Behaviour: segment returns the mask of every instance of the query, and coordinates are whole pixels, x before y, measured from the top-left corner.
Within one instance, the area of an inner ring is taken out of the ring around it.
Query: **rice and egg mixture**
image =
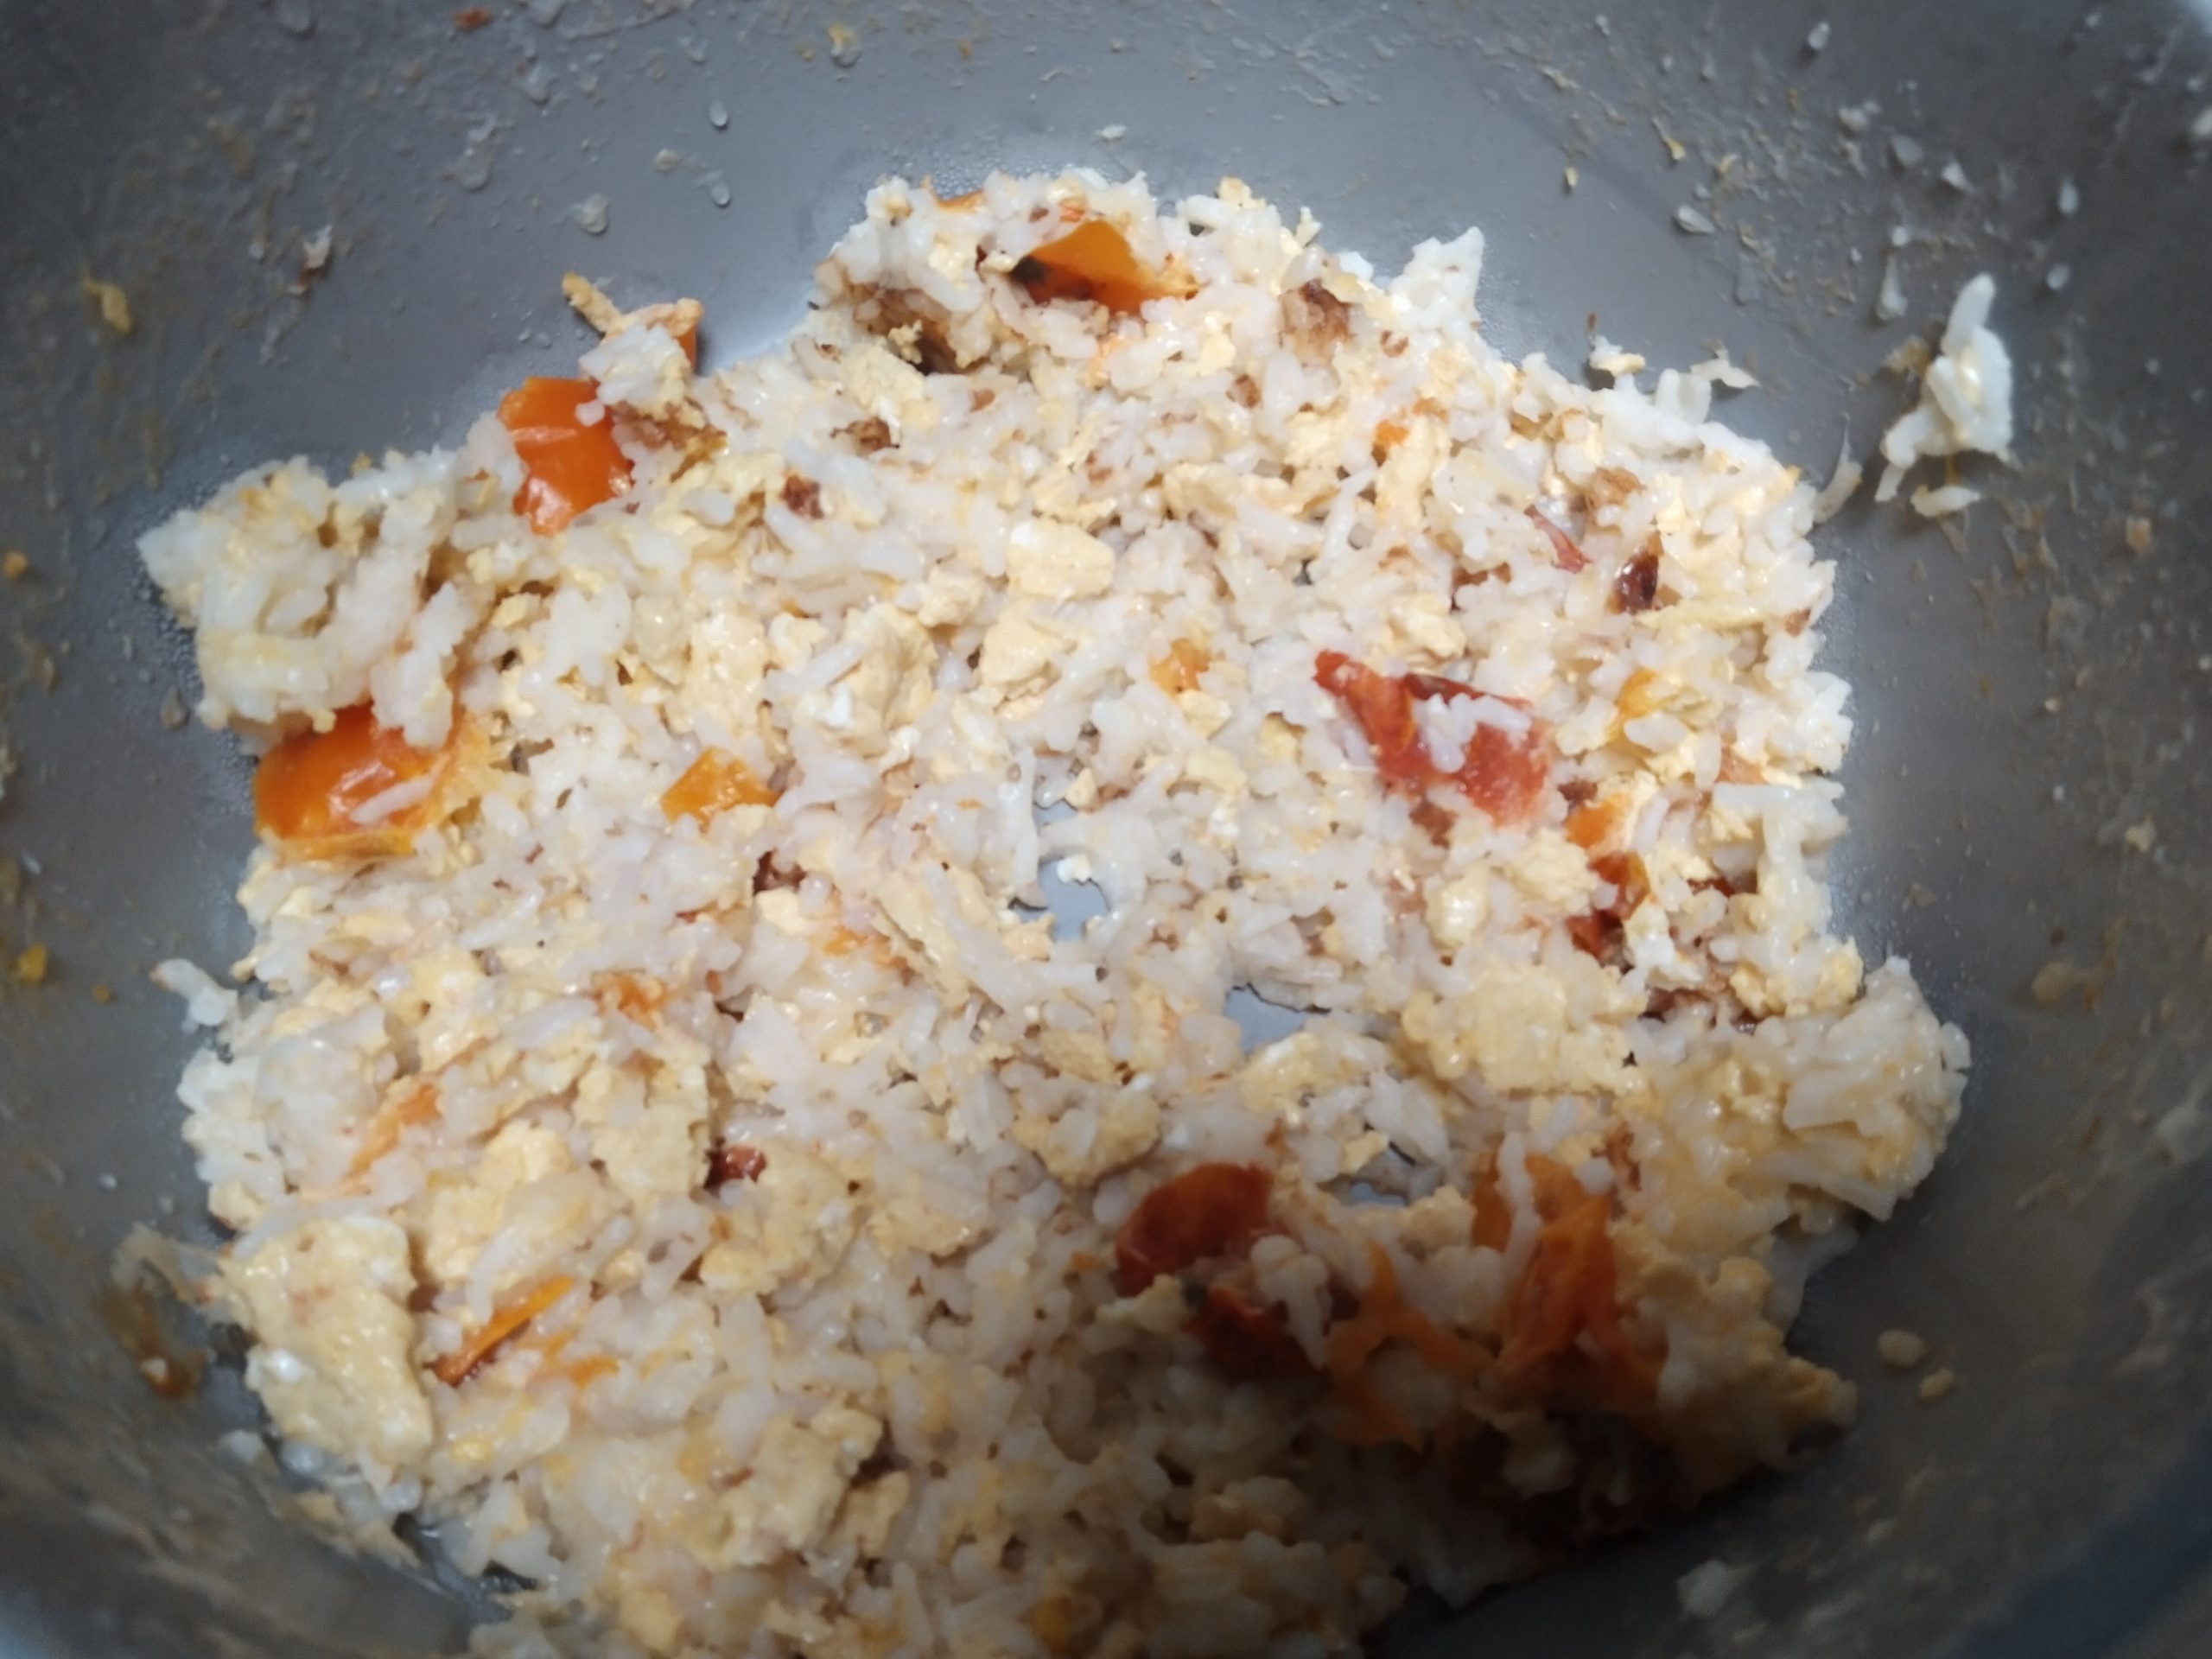
[[[186,1129],[230,1240],[207,1296],[254,1338],[247,1371],[288,1451],[362,1528],[415,1512],[461,1568],[520,1575],[529,1626],[661,1654],[1318,1654],[1350,1648],[1417,1586],[1456,1601],[1788,1456],[1853,1408],[1849,1383],[1786,1349],[1804,1276],[1926,1175],[1955,1112],[1967,1050],[1895,960],[1871,970],[1827,926],[1847,687],[1813,667],[1832,572],[1811,555],[1812,492],[1764,448],[1707,418],[1725,363],[1601,389],[1490,350],[1477,325],[1478,234],[1422,245],[1387,285],[1234,182],[1159,212],[1141,181],[994,177],[957,201],[888,181],[820,270],[818,304],[786,347],[715,374],[696,371],[696,305],[623,312],[577,281],[570,296],[604,335],[574,381],[530,381],[454,451],[392,456],[333,483],[299,461],[258,469],[145,538],[146,564],[198,640],[205,717],[262,749],[241,993],[180,962],[161,970],[213,1039],[185,1072]],[[1238,986],[1307,1015],[1294,1034],[1248,1050],[1228,1001]],[[1046,877],[1095,887],[1103,912],[1079,925],[1046,912]]]

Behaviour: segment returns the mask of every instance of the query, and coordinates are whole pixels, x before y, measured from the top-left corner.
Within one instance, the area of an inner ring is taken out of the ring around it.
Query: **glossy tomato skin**
[[[1240,1254],[1265,1230],[1273,1181],[1267,1170],[1247,1165],[1210,1163],[1193,1166],[1147,1195],[1122,1226],[1116,1240],[1116,1287],[1123,1296],[1141,1294],[1158,1276],[1181,1273],[1201,1262]]]

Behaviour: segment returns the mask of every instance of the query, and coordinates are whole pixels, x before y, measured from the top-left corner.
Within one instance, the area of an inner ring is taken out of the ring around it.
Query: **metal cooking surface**
[[[2206,1087],[2212,773],[2196,758],[2212,677],[2203,518],[2212,142],[2202,9],[2183,3],[1839,5],[1816,54],[1815,4],[1565,5],[774,5],[767,0],[527,0],[466,34],[439,5],[7,0],[0,18],[0,544],[29,553],[33,574],[0,588],[1,850],[30,874],[0,887],[0,944],[51,947],[50,982],[0,994],[0,1655],[419,1653],[460,1639],[460,1605],[381,1566],[343,1560],[278,1522],[216,1436],[253,1418],[232,1369],[182,1402],[153,1394],[101,1307],[114,1245],[140,1219],[190,1236],[204,1224],[171,1093],[189,1041],[144,970],[178,950],[219,963],[243,939],[228,897],[250,839],[242,767],[224,739],[162,718],[189,664],[137,574],[135,534],[250,462],[292,452],[340,469],[357,450],[449,440],[517,376],[572,363],[580,341],[556,289],[571,266],[633,298],[686,291],[707,302],[713,355],[738,356],[785,333],[806,301],[810,264],[885,171],[965,186],[988,167],[1141,168],[1167,194],[1237,174],[1387,268],[1417,238],[1479,223],[1491,238],[1482,305],[1502,345],[1580,360],[1587,322],[1664,364],[1723,341],[1765,382],[1724,415],[1824,476],[1847,423],[1862,455],[1905,393],[1878,365],[1982,267],[1999,277],[1999,325],[2023,370],[2021,471],[1959,543],[1862,500],[1825,533],[1841,574],[1827,661],[1857,688],[1845,902],[1866,954],[1905,953],[1976,1047],[1967,1118],[1924,1193],[1817,1283],[1801,1339],[1865,1388],[1861,1426],[1803,1472],[1443,1623],[1408,1618],[1400,1650],[1439,1656],[1492,1644],[1641,1659],[1732,1649],[1808,1655],[2192,1653],[2204,1627],[2212,1220],[2182,1107]],[[1872,1361],[1872,1334],[1894,1324],[1928,1333],[1961,1387],[1932,1409]],[[1681,1619],[1672,1580],[1715,1554],[1759,1570],[1711,1624]],[[1872,302],[1897,226],[1908,313],[1878,324]],[[127,340],[101,325],[81,283],[120,283],[137,316]],[[2028,988],[2056,959],[2082,978],[2050,1007]],[[302,276],[303,238],[333,226],[328,268]],[[1673,219],[1689,204],[1719,228],[1690,236]],[[2126,546],[2127,517],[2152,523],[2147,554]]]

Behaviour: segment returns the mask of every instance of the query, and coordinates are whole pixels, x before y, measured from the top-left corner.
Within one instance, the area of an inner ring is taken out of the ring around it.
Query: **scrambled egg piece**
[[[1424,902],[1424,917],[1433,938],[1442,950],[1456,952],[1481,935],[1489,914],[1491,872],[1487,865],[1481,865],[1451,880],[1432,882]]]
[[[1116,560],[1112,550],[1098,538],[1073,525],[1056,519],[1028,519],[1017,526],[1009,539],[1007,559],[1008,579],[1016,592],[1040,600],[1060,601],[1097,596],[1105,593],[1111,584]]]
[[[887,423],[895,431],[927,430],[937,423],[943,412],[928,394],[926,377],[887,347],[870,340],[847,347],[839,365],[839,376],[845,395],[854,404]]]
[[[1034,1112],[1018,1112],[1012,1125],[1015,1141],[1038,1156],[1055,1179],[1069,1188],[1085,1188],[1144,1155],[1159,1140],[1161,1121],[1160,1108],[1148,1091],[1129,1087],[1114,1092],[1095,1104],[1078,1106],[1053,1119]]]
[[[1060,634],[1038,623],[1023,607],[1010,607],[987,629],[981,650],[978,673],[982,685],[1010,689],[1020,686],[1046,673],[1067,643]]]
[[[580,1248],[604,1214],[607,1198],[596,1177],[575,1169],[566,1139],[556,1131],[523,1118],[505,1124],[490,1139],[472,1167],[434,1174],[419,1229],[423,1266],[433,1282],[449,1285],[470,1275],[481,1252],[497,1241],[505,1262],[492,1287],[494,1295],[532,1275],[567,1249]]]
[[[93,301],[103,322],[118,335],[127,338],[135,333],[136,320],[128,296],[121,285],[100,280],[87,275],[81,279],[81,288],[86,296]]]
[[[1595,987],[1585,983],[1573,988],[1585,995],[1573,997],[1561,976],[1541,967],[1496,963],[1480,969],[1470,989],[1440,1001],[1431,993],[1419,993],[1407,1004],[1403,1017],[1404,1031],[1421,1047],[1439,1079],[1452,1083],[1473,1072],[1489,1087],[1504,1092],[1615,1093],[1633,1081],[1627,1062],[1626,1034],[1619,1025],[1599,1022],[1577,1006]]]
[[[804,1426],[786,1414],[769,1423],[745,1480],[723,1497],[716,1510],[715,1535],[694,1544],[691,1554],[711,1571],[769,1567],[786,1554],[811,1548],[825,1536],[855,1475],[880,1440],[884,1425],[874,1416],[846,1406],[831,1406]]]
[[[912,616],[888,604],[868,607],[848,626],[846,637],[863,647],[857,664],[830,685],[800,698],[797,709],[806,721],[840,738],[856,753],[869,757],[883,752],[896,728],[918,720],[930,698],[935,655],[925,626]]]
[[[1599,882],[1586,854],[1558,830],[1541,828],[1531,834],[1526,846],[1507,868],[1516,885],[1536,901],[1569,913],[1588,906]]]
[[[971,954],[945,915],[944,899],[949,896],[960,922],[971,931],[970,937],[998,935],[1006,918],[993,904],[975,872],[962,866],[938,866],[927,881],[905,871],[886,876],[876,896],[880,913],[908,948],[906,954],[921,958],[912,964],[944,995],[955,1001],[969,994],[971,982],[959,967]]]
[[[695,721],[702,716],[716,721],[734,733],[748,730],[757,722],[761,683],[769,666],[769,639],[760,619],[744,607],[722,606],[708,609],[692,624],[689,653],[680,695],[684,704],[693,710]]]
[[[1244,1107],[1262,1116],[1287,1117],[1294,1122],[1303,1103],[1313,1093],[1344,1087],[1366,1079],[1376,1058],[1358,1039],[1338,1030],[1313,1025],[1257,1050],[1249,1057],[1236,1082]]]
[[[406,1303],[416,1289],[407,1234],[394,1222],[363,1214],[314,1220],[270,1241],[248,1256],[225,1261],[222,1290],[258,1340],[248,1361],[247,1379],[284,1436],[329,1452],[394,1469],[426,1455],[434,1437],[430,1409],[410,1357],[416,1329]]]
[[[845,1176],[831,1165],[794,1142],[779,1141],[768,1150],[764,1169],[745,1189],[739,1201],[718,1218],[722,1236],[707,1249],[698,1267],[702,1283],[716,1294],[766,1295],[785,1287],[819,1277],[834,1268],[856,1234],[860,1214]]]

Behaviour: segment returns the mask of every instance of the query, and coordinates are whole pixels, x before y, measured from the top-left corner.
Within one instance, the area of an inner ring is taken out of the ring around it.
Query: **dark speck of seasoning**
[[[889,425],[879,416],[868,416],[841,429],[840,435],[849,439],[861,454],[873,454],[892,446],[894,441]]]
[[[820,487],[817,483],[793,472],[786,475],[780,493],[783,505],[798,517],[819,520],[823,515],[820,497]]]

